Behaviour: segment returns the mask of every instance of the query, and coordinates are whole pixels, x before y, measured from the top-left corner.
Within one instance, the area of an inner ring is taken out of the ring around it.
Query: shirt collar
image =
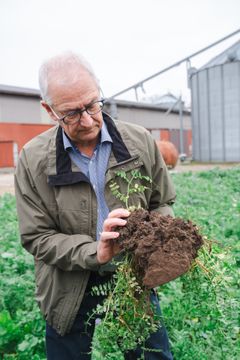
[[[104,121],[103,122],[103,123],[101,131],[101,141],[100,139],[101,144],[104,142],[111,142],[111,143],[113,142],[111,137],[109,133],[106,125]]]
[[[101,130],[101,138],[100,142],[101,144],[105,142],[113,142],[111,137],[109,133],[106,125],[104,121],[103,120],[103,124]],[[71,149],[75,150],[75,146],[74,145],[66,134],[62,128],[63,139],[63,143],[65,151],[66,150]]]
[[[72,149],[70,148],[74,149],[74,145],[71,142],[69,138],[64,131],[63,127],[62,129],[63,141],[63,145],[65,150]]]

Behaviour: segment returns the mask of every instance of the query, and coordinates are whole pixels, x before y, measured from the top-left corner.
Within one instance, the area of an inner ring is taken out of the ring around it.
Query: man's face
[[[79,81],[76,81],[69,86],[51,82],[48,89],[52,102],[52,108],[59,118],[60,118],[73,111],[80,110],[89,106],[95,101],[101,100],[98,88],[94,80],[88,72],[83,71],[79,73]],[[102,111],[101,111],[94,115],[89,115],[85,110],[81,115],[81,119],[77,123],[70,125],[65,124],[63,121],[59,121],[60,125],[69,137],[79,148],[84,147],[94,148],[97,143],[99,134],[103,123]],[[56,117],[49,107],[44,102],[43,105],[54,120],[58,121]]]

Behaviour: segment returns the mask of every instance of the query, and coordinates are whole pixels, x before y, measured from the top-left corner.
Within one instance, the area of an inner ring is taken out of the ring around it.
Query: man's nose
[[[93,119],[92,116],[87,113],[87,111],[83,111],[85,112],[82,112],[80,121],[80,125],[83,127],[91,127],[93,123]]]

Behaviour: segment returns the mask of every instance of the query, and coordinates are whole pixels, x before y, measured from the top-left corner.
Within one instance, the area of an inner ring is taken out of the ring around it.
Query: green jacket
[[[97,262],[96,251],[97,246],[96,237],[97,205],[95,193],[89,181],[85,176],[70,159],[68,153],[64,150],[61,127],[56,126],[36,137],[24,146],[21,152],[15,174],[15,188],[21,240],[24,248],[34,256],[35,264],[36,298],[44,317],[48,322],[59,334],[63,335],[70,330],[82,300],[88,280],[91,271],[105,272],[111,269],[111,264],[101,265]],[[169,205],[174,201],[175,193],[165,165],[152,137],[144,128],[132,124],[113,121],[108,115],[103,114],[105,122],[113,141],[112,149],[106,174],[105,198],[110,210],[124,205],[112,195],[109,185],[115,177],[116,171],[123,170],[127,172],[138,168],[144,176],[149,176],[153,181],[152,185],[141,195],[137,194],[132,197],[132,205],[140,203],[143,208],[159,211],[163,214],[173,214]],[[126,191],[126,184],[118,177],[115,181],[119,183],[122,194]]]

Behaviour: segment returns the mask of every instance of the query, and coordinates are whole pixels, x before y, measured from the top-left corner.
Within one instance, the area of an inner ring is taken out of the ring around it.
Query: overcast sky
[[[38,88],[38,69],[43,60],[57,53],[69,50],[79,52],[89,60],[100,80],[105,96],[109,96],[151,75],[231,33],[240,28],[240,0],[61,0],[0,0],[0,84]],[[145,84],[146,95],[163,94],[170,91],[177,95],[182,94],[187,101],[188,95],[186,80],[186,66],[183,65]],[[193,60],[192,66],[198,67],[235,42],[240,39],[240,33]]]

